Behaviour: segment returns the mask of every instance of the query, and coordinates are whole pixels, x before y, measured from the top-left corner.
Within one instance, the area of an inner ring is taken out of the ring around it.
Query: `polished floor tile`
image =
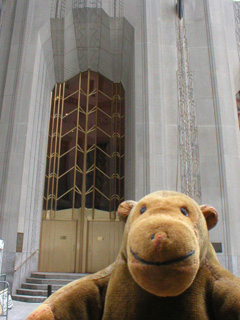
[[[37,308],[40,304],[38,303],[29,303],[17,301],[14,300],[12,309],[9,309],[8,314],[8,320],[25,320],[30,313]],[[0,319],[5,319],[5,317],[1,318],[0,316]]]

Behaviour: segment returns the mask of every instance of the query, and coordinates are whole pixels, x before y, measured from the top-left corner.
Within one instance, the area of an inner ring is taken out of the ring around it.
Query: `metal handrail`
[[[15,272],[23,266],[30,258],[38,252],[39,252],[39,249],[38,249],[34,251],[29,257],[24,260],[25,261],[21,263],[18,267],[14,269],[14,273]]]

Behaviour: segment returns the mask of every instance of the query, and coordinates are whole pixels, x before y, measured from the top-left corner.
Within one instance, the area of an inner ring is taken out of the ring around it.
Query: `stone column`
[[[5,248],[3,262],[3,272],[7,274],[7,278],[13,285],[13,291],[24,280],[31,270],[36,270],[38,261],[36,251],[39,247],[42,204],[42,195],[45,167],[48,118],[48,111],[50,104],[50,93],[55,81],[51,82],[54,76],[53,65],[51,67],[51,47],[49,50],[50,26],[48,25],[41,29],[44,21],[39,20],[33,25],[34,15],[37,11],[39,16],[50,21],[50,9],[45,2],[37,5],[34,0],[24,0],[16,3],[16,13],[13,19],[13,30],[10,43],[9,62],[7,67],[6,84],[4,89],[3,110],[0,126],[1,136],[1,150],[4,154],[3,171],[3,177],[1,187],[0,210],[1,216],[0,237],[5,240]],[[21,252],[16,252],[17,233],[23,234],[23,244]],[[13,270],[35,252],[33,257],[16,272]]]
[[[1,57],[0,76],[0,116],[1,118],[2,111],[2,107],[4,91],[6,80],[8,65],[9,61],[10,62],[12,65],[13,61],[9,60],[9,57],[12,37],[14,22],[16,7],[16,1],[11,0],[9,1],[4,3],[0,2],[0,11],[1,9],[0,18],[0,53]]]
[[[222,215],[225,238],[224,246],[227,267],[236,274],[239,275],[240,265],[240,217],[239,213],[240,201],[240,168],[239,163],[240,157],[239,132],[236,105],[236,91],[233,79],[233,72],[232,65],[233,57],[230,49],[235,47],[236,52],[236,37],[233,38],[234,30],[233,24],[234,20],[233,8],[232,3],[226,0],[221,0],[217,2],[209,0],[203,0],[206,20],[207,39],[208,43],[213,99],[215,121],[216,127],[217,150],[219,167],[219,173],[222,208]]]

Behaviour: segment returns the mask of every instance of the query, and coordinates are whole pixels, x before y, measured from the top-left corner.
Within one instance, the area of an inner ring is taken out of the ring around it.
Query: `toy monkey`
[[[216,225],[218,218],[217,212],[213,207],[205,205],[200,206],[192,199],[181,193],[166,191],[159,191],[146,196],[138,202],[126,201],[119,205],[118,211],[120,218],[126,222],[121,249],[115,262],[104,270],[66,285],[50,297],[26,319],[29,320],[71,320],[75,319],[88,320],[177,320],[189,319],[210,320],[240,320],[240,280],[220,266],[213,248],[209,240],[208,231]]]

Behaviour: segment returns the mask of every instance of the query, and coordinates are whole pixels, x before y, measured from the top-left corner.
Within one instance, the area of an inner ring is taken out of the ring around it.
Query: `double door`
[[[95,219],[97,220],[87,219],[87,213],[86,216],[86,220],[83,222],[84,228],[78,228],[78,221],[71,220],[67,221],[61,220],[42,220],[42,238],[40,252],[39,267],[39,271],[50,272],[72,273],[75,272],[86,272],[91,273],[99,271],[112,263],[116,258],[121,244],[124,225],[123,223],[117,220]],[[82,247],[79,243],[79,238],[81,238],[78,233],[83,229],[82,240]]]

